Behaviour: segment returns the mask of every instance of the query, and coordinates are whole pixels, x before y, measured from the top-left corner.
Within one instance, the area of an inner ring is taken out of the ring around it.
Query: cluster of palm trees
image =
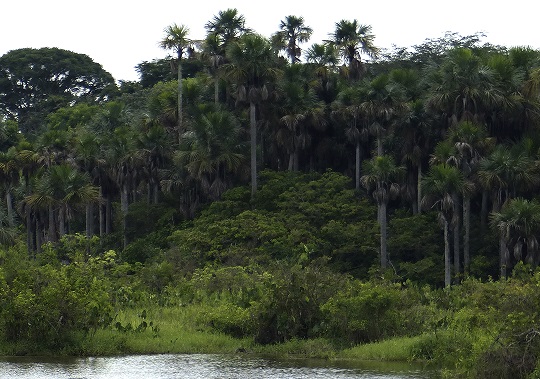
[[[433,209],[438,211],[445,242],[445,285],[468,273],[471,261],[471,222],[498,231],[502,278],[512,263],[522,258],[535,265],[538,261],[539,206],[533,195],[539,184],[540,51],[529,48],[507,48],[478,43],[477,35],[459,39],[453,35],[421,45],[385,54],[376,47],[371,27],[347,20],[338,21],[326,42],[301,50],[313,32],[302,17],[286,16],[269,39],[246,27],[244,18],[235,8],[220,12],[205,25],[207,34],[204,40],[191,40],[187,26],[174,24],[165,28],[161,46],[174,54],[170,58],[177,73],[177,80],[125,92],[123,96],[96,107],[80,104],[53,113],[46,121],[49,130],[30,144],[19,134],[10,133],[12,121],[2,121],[3,152],[0,158],[0,176],[7,204],[5,230],[15,226],[16,212],[26,223],[29,250],[35,251],[43,241],[55,241],[70,230],[75,211],[85,209],[86,235],[110,233],[115,226],[125,230],[130,203],[146,197],[151,204],[172,198],[186,217],[193,217],[200,203],[218,199],[227,188],[250,181],[252,194],[257,193],[257,170],[338,170],[352,176],[357,190],[365,190],[377,201],[381,240],[380,261],[383,270],[391,261],[386,242],[388,217],[396,207],[408,208],[414,214]],[[186,79],[182,69],[187,62],[200,61],[203,69]],[[112,204],[116,201],[121,205],[116,218]],[[124,232],[124,245],[129,243]]]

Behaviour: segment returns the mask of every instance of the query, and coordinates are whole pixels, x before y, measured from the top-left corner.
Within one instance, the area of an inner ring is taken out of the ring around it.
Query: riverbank
[[[71,343],[67,343],[60,351],[51,351],[35,345],[31,346],[22,342],[6,343],[0,346],[0,355],[7,356],[27,355],[34,356],[108,356],[132,354],[140,355],[155,354],[234,354],[239,353],[254,354],[279,358],[307,358],[331,360],[411,362],[415,360],[412,354],[415,345],[420,337],[403,337],[346,348],[337,346],[335,342],[323,338],[305,339],[293,339],[279,344],[263,345],[255,343],[252,338],[237,338],[201,326],[198,320],[201,316],[199,307],[190,306],[188,307],[159,307],[151,310],[143,309],[128,309],[118,313],[111,327],[97,330],[91,333],[77,333],[72,336]]]

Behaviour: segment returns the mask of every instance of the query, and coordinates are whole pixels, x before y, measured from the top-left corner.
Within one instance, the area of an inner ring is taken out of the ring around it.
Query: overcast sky
[[[91,1],[71,0],[3,0],[1,6],[2,19],[0,23],[0,56],[13,49],[24,48],[57,47],[89,55],[95,62],[99,63],[118,80],[138,80],[134,66],[141,62],[164,57],[168,54],[157,46],[164,34],[162,29],[173,23],[189,26],[191,39],[202,39],[205,34],[204,24],[221,10],[235,8],[245,16],[247,26],[265,36],[269,36],[278,29],[280,21],[287,15],[302,16],[314,32],[308,46],[326,39],[334,29],[335,23],[343,19],[350,20],[357,19],[359,23],[371,25],[376,38],[374,43],[381,48],[390,48],[394,45],[406,47],[422,43],[425,39],[442,37],[446,31],[456,32],[462,35],[484,32],[487,36],[483,41],[505,46],[529,46],[540,49],[540,30],[535,2],[531,0],[498,1],[476,0],[454,0],[448,1],[408,0],[355,1],[273,0],[266,1],[238,0],[219,1],[215,0],[95,0]]]

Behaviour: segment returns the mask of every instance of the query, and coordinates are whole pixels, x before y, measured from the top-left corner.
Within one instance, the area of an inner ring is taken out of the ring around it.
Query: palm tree
[[[337,91],[337,80],[331,80],[333,79],[331,74],[334,73],[336,66],[339,62],[338,52],[336,47],[330,44],[313,44],[306,52],[306,60],[310,66],[314,66],[314,74],[317,79],[316,83],[317,83],[316,89],[319,97],[328,104],[334,100],[335,94]]]
[[[7,212],[6,217],[9,227],[12,228],[15,226],[14,219],[14,213],[12,192],[13,188],[18,182],[20,178],[20,168],[17,159],[17,152],[15,147],[10,147],[7,152],[0,152],[0,183],[3,187],[5,192],[6,208]]]
[[[369,82],[365,100],[362,104],[362,108],[364,112],[370,120],[370,127],[372,134],[376,136],[377,146],[377,155],[383,155],[383,137],[390,127],[394,125],[400,118],[406,109],[406,100],[404,92],[401,86],[392,83],[389,75],[381,74]]]
[[[203,55],[209,58],[211,72],[214,77],[214,100],[217,105],[219,98],[220,69],[223,64],[227,63],[226,56],[227,47],[234,41],[238,40],[242,34],[251,31],[245,25],[245,19],[243,15],[239,15],[237,9],[229,9],[221,11],[210,21],[205,25],[207,31],[207,35],[204,44],[203,51]]]
[[[494,144],[493,138],[488,137],[487,131],[484,126],[468,121],[463,121],[450,128],[447,141],[455,147],[455,155],[454,157],[457,167],[460,168],[466,180],[471,182],[475,181],[479,163],[483,156],[491,149]],[[470,194],[466,194],[463,198],[463,225],[464,229],[463,244],[464,270],[468,272],[470,261],[470,206],[471,198]]]
[[[361,179],[362,184],[372,195],[377,203],[378,209],[378,219],[380,227],[380,263],[383,270],[387,268],[388,257],[387,248],[387,206],[391,197],[396,196],[399,192],[399,185],[395,182],[404,172],[403,167],[396,166],[392,157],[385,155],[378,156],[364,163],[364,174]]]
[[[359,24],[356,19],[352,21],[342,20],[335,24],[335,31],[329,35],[331,38],[328,42],[336,47],[339,51],[341,55],[348,65],[348,77],[351,79],[359,79],[364,71],[361,55],[365,54],[373,58],[378,55],[379,50],[374,44],[375,37],[372,33],[371,26]]]
[[[490,106],[498,104],[502,101],[501,93],[495,84],[494,73],[488,66],[484,65],[479,57],[474,54],[472,50],[464,48],[456,48],[448,52],[446,58],[440,66],[435,65],[428,76],[428,81],[430,85],[429,95],[427,103],[428,107],[443,114],[452,124],[462,120],[470,120],[481,122]]]
[[[478,175],[480,182],[485,189],[491,191],[492,201],[492,213],[499,213],[503,205],[518,195],[518,189],[525,191],[537,184],[539,179],[538,168],[534,161],[521,148],[517,149],[511,149],[502,145],[498,145],[491,154],[480,161]],[[499,250],[501,266],[501,278],[506,278],[506,273],[507,251],[504,243],[500,239],[499,244]]]
[[[242,101],[247,101],[250,105],[250,114],[249,112],[250,126],[251,172],[251,189],[254,194],[257,189],[257,131],[256,106],[268,97],[268,92],[267,83],[278,75],[279,71],[274,64],[275,58],[270,44],[267,39],[257,34],[245,34],[236,42],[231,44],[227,51],[227,57],[229,62],[226,67],[227,76],[237,85],[237,98]]]
[[[530,201],[522,198],[516,198],[505,203],[500,212],[495,212],[491,214],[490,222],[492,227],[499,232],[499,242],[502,253],[500,256],[500,272],[501,278],[506,278],[507,270],[509,263],[509,250],[512,249],[515,257],[518,261],[522,259],[523,252],[526,251],[525,261],[534,266],[538,265],[539,258],[538,254],[539,246],[537,236],[540,232],[540,204],[535,200]]]
[[[175,159],[181,167],[185,167],[190,175],[200,183],[203,190],[211,199],[218,199],[224,191],[232,185],[232,175],[238,172],[243,167],[244,161],[242,138],[242,131],[238,121],[230,112],[222,110],[209,110],[199,115],[191,126],[190,130],[186,131],[182,137],[182,142],[178,150],[175,154]]]
[[[442,223],[444,235],[444,241],[445,247],[444,251],[445,271],[445,286],[451,286],[451,271],[450,248],[450,225],[454,223],[458,213],[457,207],[456,194],[462,194],[470,192],[470,185],[466,181],[461,171],[456,167],[444,163],[440,163],[431,167],[428,173],[423,179],[422,185],[424,196],[422,199],[422,206],[425,208],[436,208],[439,213],[439,218]]]
[[[85,207],[89,202],[99,202],[99,192],[98,188],[92,185],[88,174],[80,172],[68,164],[52,165],[37,182],[34,193],[26,197],[25,202],[33,209],[41,209],[49,211],[49,222],[53,222],[57,217],[58,225],[58,232],[60,237],[67,233],[66,223],[73,217],[73,212],[81,206]],[[49,235],[49,239],[54,241],[57,237]],[[55,230],[49,225],[51,231]]]
[[[304,18],[290,15],[285,17],[285,19],[280,22],[280,30],[273,35],[272,39],[280,50],[285,50],[289,58],[291,64],[294,64],[300,60],[301,50],[299,46],[299,43],[307,42],[311,37],[313,30],[304,24]]]
[[[159,43],[161,48],[168,50],[173,50],[176,54],[176,61],[178,81],[178,128],[177,132],[179,137],[183,130],[182,96],[182,61],[185,54],[189,55],[192,54],[195,41],[188,38],[189,28],[183,25],[172,24],[164,29],[165,36]]]
[[[289,162],[288,169],[296,172],[299,168],[299,158],[300,150],[305,149],[311,145],[312,132],[315,128],[320,129],[325,126],[326,122],[324,115],[324,106],[322,102],[317,99],[315,92],[309,85],[309,78],[307,77],[305,67],[300,65],[291,65],[284,69],[283,76],[277,85],[277,114],[279,114],[279,126],[274,133],[274,139],[279,143],[285,147],[289,156]]]
[[[348,126],[345,132],[347,138],[355,147],[355,189],[360,189],[360,176],[362,161],[362,142],[366,142],[369,138],[368,134],[367,119],[363,110],[362,104],[364,103],[367,93],[366,87],[361,85],[347,86],[339,92],[337,99],[333,104],[333,115],[344,119]]]
[[[225,50],[227,46],[234,41],[238,40],[242,34],[250,32],[252,31],[250,29],[245,27],[245,16],[238,14],[237,8],[231,8],[220,12],[214,16],[212,20],[206,23],[205,27],[209,34],[214,34],[219,36],[223,43],[223,47]]]

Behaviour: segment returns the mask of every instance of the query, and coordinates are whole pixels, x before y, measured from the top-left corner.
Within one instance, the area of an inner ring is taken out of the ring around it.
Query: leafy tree
[[[86,55],[56,48],[43,48],[39,49],[25,48],[11,51],[0,57],[0,108],[4,117],[17,120],[21,131],[25,133],[36,134],[43,126],[40,121],[49,113],[62,107],[78,102],[92,102],[108,100],[117,90],[112,76],[90,58]]]

